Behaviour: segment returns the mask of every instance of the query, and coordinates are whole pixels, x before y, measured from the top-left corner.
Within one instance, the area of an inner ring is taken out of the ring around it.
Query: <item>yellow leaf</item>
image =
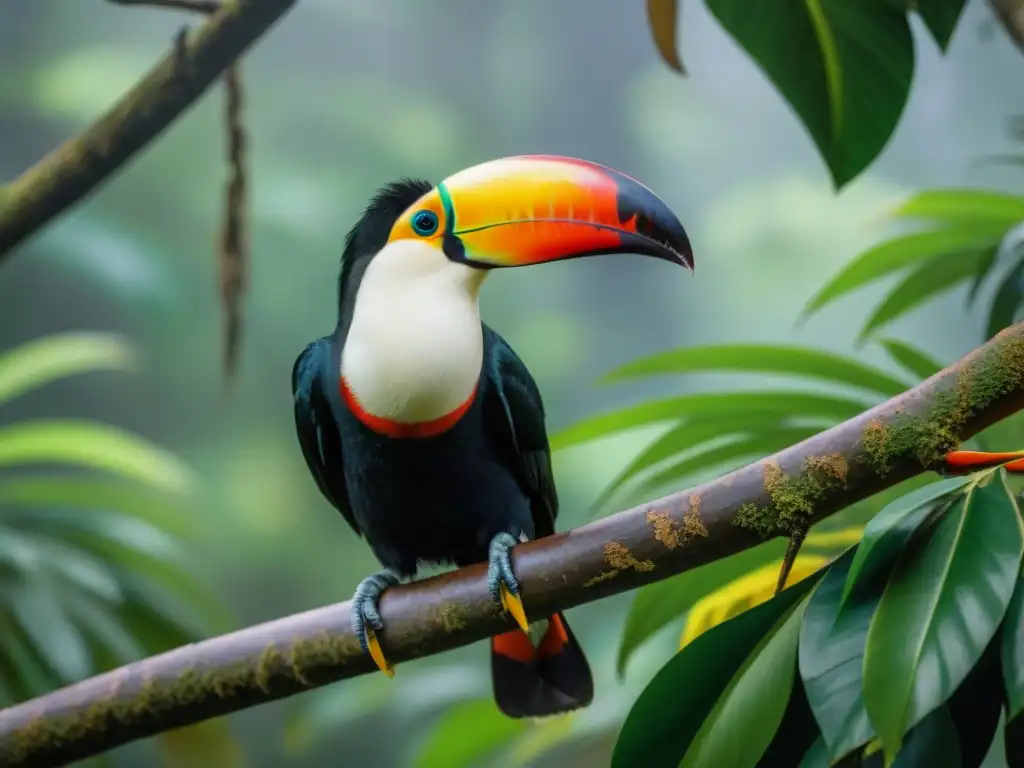
[[[747,573],[707,595],[693,605],[688,614],[680,642],[680,650],[708,630],[745,610],[751,609],[771,598],[774,594],[782,562],[779,560]],[[796,558],[786,585],[791,586],[813,574],[829,563],[832,559],[820,555],[804,554]]]
[[[859,542],[863,535],[863,526],[852,526],[852,527],[809,534],[804,541],[805,546],[825,549],[844,548]]]

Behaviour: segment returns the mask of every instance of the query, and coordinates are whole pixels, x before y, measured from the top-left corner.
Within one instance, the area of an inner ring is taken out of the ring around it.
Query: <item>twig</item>
[[[225,72],[227,145],[229,180],[225,196],[224,217],[218,251],[221,301],[224,313],[224,343],[223,362],[226,385],[231,386],[236,369],[242,330],[242,301],[246,288],[248,265],[248,243],[244,224],[246,183],[244,155],[245,149],[245,136],[242,115],[243,91],[240,65],[236,62]],[[114,4],[162,8],[208,14],[218,11],[222,4],[221,0],[111,0]]]
[[[798,515],[807,526],[850,504],[934,466],[961,441],[1024,406],[1024,323],[1011,327],[963,359],[905,393],[819,435],[709,483],[580,527],[515,547],[513,563],[530,616],[543,616],[669,577],[756,545],[762,538],[752,532],[782,530]],[[0,766],[63,765],[138,739],[375,670],[352,633],[348,601],[234,632],[131,664],[0,712]],[[481,564],[385,591],[380,607],[386,628],[380,637],[389,658],[401,662],[459,647],[514,626],[489,599],[485,564]]]
[[[109,111],[81,135],[64,143],[0,191],[0,261],[25,239],[96,189],[140,150],[161,133],[204,92],[217,77],[227,68],[286,11],[294,4],[295,0],[236,0],[226,4],[185,40],[178,50],[171,51]]]
[[[113,4],[127,6],[143,6],[176,10],[207,14],[211,14],[220,9],[223,4],[222,0],[108,0]]]
[[[224,362],[226,380],[230,384],[236,367],[242,326],[241,307],[247,281],[248,245],[244,223],[246,186],[245,163],[245,135],[242,120],[243,94],[240,67],[235,63],[226,73],[226,118],[229,165],[229,179],[225,203],[225,216],[220,249],[220,268],[221,296],[225,315]]]

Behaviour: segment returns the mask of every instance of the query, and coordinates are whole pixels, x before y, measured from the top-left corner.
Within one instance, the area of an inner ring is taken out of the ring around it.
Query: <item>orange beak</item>
[[[693,269],[693,253],[684,227],[663,201],[639,182],[608,167],[577,159],[547,155],[526,155],[495,160],[466,169],[446,179],[407,212],[391,237],[413,236],[404,221],[432,223],[435,229],[429,232],[451,259],[482,268],[514,267],[601,254],[628,252],[660,258]],[[425,212],[430,215],[417,220],[416,216]]]

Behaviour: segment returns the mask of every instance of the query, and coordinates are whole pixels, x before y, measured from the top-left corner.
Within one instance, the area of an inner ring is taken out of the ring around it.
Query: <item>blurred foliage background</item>
[[[1020,164],[982,162],[987,155],[1018,153],[1007,129],[1024,107],[1020,53],[995,28],[985,2],[970,1],[945,57],[915,17],[916,78],[901,122],[877,163],[838,193],[804,128],[764,75],[700,4],[687,4],[680,39],[690,77],[674,75],[657,56],[640,4],[615,0],[390,2],[303,0],[245,59],[247,129],[250,139],[252,264],[239,375],[230,397],[223,388],[215,248],[225,176],[221,89],[215,89],[131,166],[21,249],[0,274],[0,350],[81,329],[117,334],[103,339],[134,347],[134,373],[80,369],[52,374],[0,406],[0,430],[31,420],[88,419],[163,447],[149,475],[132,477],[131,466],[98,467],[123,483],[157,483],[182,460],[183,486],[109,500],[2,498],[0,566],[23,564],[34,538],[6,534],[29,507],[90,518],[90,506],[120,512],[130,556],[162,558],[145,546],[160,537],[189,563],[159,572],[171,587],[198,583],[186,599],[195,625],[166,609],[146,624],[157,636],[114,655],[89,651],[98,616],[108,616],[106,649],[124,626],[117,609],[71,619],[51,605],[52,630],[34,639],[41,676],[5,686],[10,699],[183,641],[343,599],[376,563],[315,490],[295,441],[288,380],[292,361],[307,341],[330,330],[335,318],[335,281],[342,238],[375,188],[404,174],[433,180],[485,159],[528,151],[576,155],[617,167],[649,184],[682,216],[695,247],[698,267],[692,279],[651,260],[617,257],[502,273],[485,288],[484,315],[518,350],[544,391],[552,433],[604,409],[658,397],[778,383],[770,371],[737,377],[726,370],[597,386],[595,380],[611,368],[666,349],[721,343],[797,344],[838,352],[899,376],[900,365],[875,338],[860,338],[868,306],[877,306],[893,283],[884,280],[832,302],[799,324],[804,305],[854,256],[891,234],[889,212],[922,187],[971,187],[1021,193]],[[122,748],[108,757],[117,766],[151,765],[155,757],[180,765],[584,766],[605,764],[619,724],[640,690],[680,641],[681,620],[634,651],[622,677],[616,674],[622,628],[635,596],[623,595],[571,612],[598,679],[595,705],[574,718],[538,725],[497,720],[489,703],[487,656],[482,645],[401,666],[395,682],[369,676],[235,715],[225,723]],[[110,106],[161,55],[187,15],[68,0],[0,0],[0,178],[11,178]],[[945,364],[977,344],[986,331],[999,280],[983,283],[977,303],[965,307],[970,284],[953,270],[938,298],[896,319],[884,330]],[[654,423],[556,452],[563,529],[586,521],[602,491],[666,426]],[[686,581],[677,606],[781,554],[777,541]],[[132,591],[117,581],[78,572],[76,589],[108,589],[114,604]],[[642,490],[671,490],[720,472],[727,460]],[[877,504],[851,509],[834,527],[863,522]],[[1008,421],[1001,440],[1021,444],[1019,420]],[[71,448],[31,459],[50,464],[79,454]],[[88,529],[69,545],[88,553]]]

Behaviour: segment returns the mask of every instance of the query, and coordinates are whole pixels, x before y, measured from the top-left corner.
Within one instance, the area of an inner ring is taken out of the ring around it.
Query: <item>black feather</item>
[[[549,443],[546,432],[544,406],[538,387],[525,365],[506,341],[490,327],[483,325],[485,348],[489,353],[483,374],[489,382],[487,393],[491,396],[484,401],[484,428],[497,456],[515,478],[529,500],[537,537],[553,534],[558,510],[558,500],[553,475]]]
[[[339,306],[345,307],[347,297],[352,299],[360,277],[371,257],[384,247],[394,223],[400,215],[421,197],[433,188],[432,183],[419,179],[404,178],[383,186],[372,196],[359,220],[346,235],[339,278]]]
[[[321,338],[309,344],[296,360],[292,372],[292,385],[296,430],[304,458],[321,493],[343,516],[358,535],[361,531],[353,514],[344,476],[341,436],[327,398],[324,382],[330,380],[329,372],[334,357],[330,338]]]

